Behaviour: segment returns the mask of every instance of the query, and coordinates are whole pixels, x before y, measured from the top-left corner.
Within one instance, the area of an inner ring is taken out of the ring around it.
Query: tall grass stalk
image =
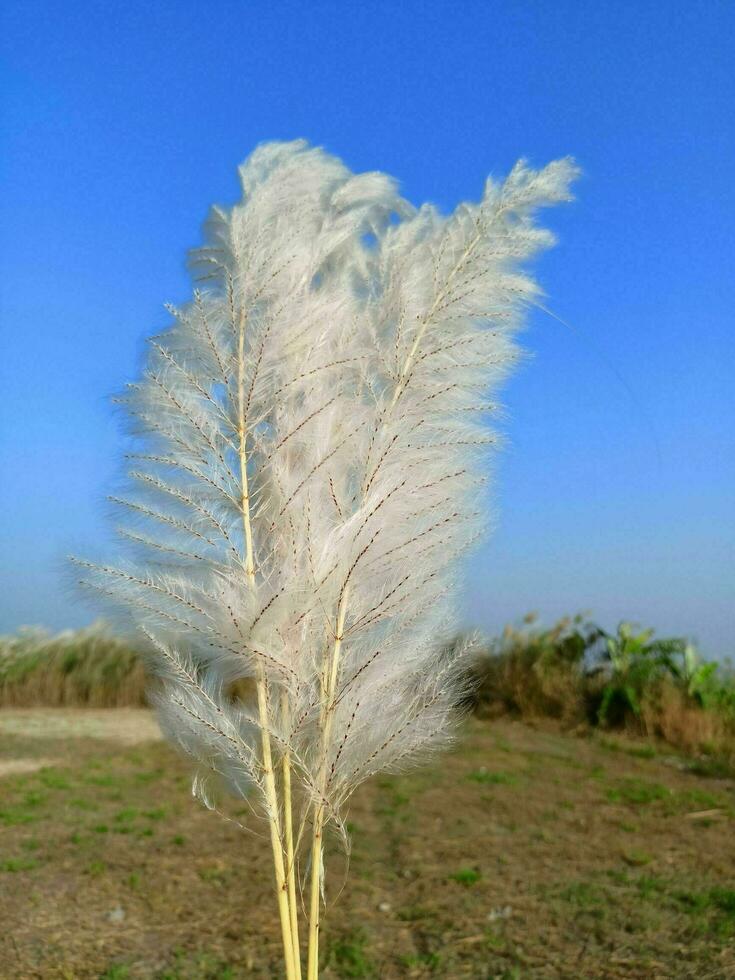
[[[240,170],[244,199],[230,210],[213,209],[204,246],[191,256],[196,283],[192,300],[172,313],[171,327],[152,341],[143,376],[122,398],[136,442],[128,494],[116,499],[129,554],[114,563],[77,562],[84,586],[128,613],[146,639],[150,664],[163,683],[155,699],[165,731],[198,763],[193,790],[212,809],[223,790],[245,799],[269,827],[286,977],[299,980],[302,966],[297,900],[303,884],[308,894],[307,980],[318,977],[320,914],[325,892],[324,839],[330,829],[349,846],[343,811],[356,786],[380,770],[399,768],[450,739],[466,689],[467,645],[452,646],[458,561],[483,533],[485,463],[496,439],[486,428],[496,407],[489,397],[517,359],[513,338],[523,307],[534,300],[536,288],[518,266],[553,239],[532,222],[537,207],[566,200],[575,166],[562,160],[534,172],[521,162],[503,183],[488,182],[479,204],[462,204],[448,218],[429,205],[413,209],[383,173],[352,174],[339,160],[299,142],[260,146]]]

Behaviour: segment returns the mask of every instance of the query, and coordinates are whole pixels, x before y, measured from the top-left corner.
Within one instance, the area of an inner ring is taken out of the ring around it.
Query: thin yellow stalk
[[[319,939],[320,888],[322,859],[322,837],[324,814],[323,806],[317,805],[314,817],[311,858],[310,908],[309,915],[309,934],[307,980],[317,980],[318,976]]]
[[[322,758],[318,787],[323,797],[315,803],[311,856],[309,935],[307,980],[317,980],[319,965],[319,938],[324,816],[325,812],[323,798],[326,788],[327,766],[327,755],[334,711],[333,703],[339,671],[339,666],[349,587],[345,586],[341,595],[338,609],[336,631],[328,675],[322,682],[321,726],[322,732],[321,746]]]
[[[267,691],[264,668],[261,663],[257,669],[256,683],[262,751],[263,776],[276,882],[276,887],[287,980],[300,980],[300,962],[298,974],[296,964],[299,957],[298,946],[294,947],[289,893],[285,870],[278,800],[272,758]],[[245,570],[249,588],[255,589],[255,576],[253,538],[250,514],[246,440],[244,380],[244,352],[245,318],[241,315],[238,336],[238,393],[239,399],[238,451],[241,481],[241,510],[246,549]]]
[[[273,766],[268,723],[267,691],[264,677],[261,669],[257,685],[258,704],[261,729],[265,790],[275,875],[287,980],[296,980],[295,958],[292,939],[290,909],[281,835],[280,819]]]
[[[297,907],[295,857],[294,847],[291,784],[291,771],[290,752],[286,750],[282,759],[283,773],[283,791],[285,835],[288,893],[293,956],[296,980],[301,980],[301,969],[300,946]],[[284,719],[288,719],[288,711],[289,707],[287,694],[283,691],[282,698],[282,708]]]

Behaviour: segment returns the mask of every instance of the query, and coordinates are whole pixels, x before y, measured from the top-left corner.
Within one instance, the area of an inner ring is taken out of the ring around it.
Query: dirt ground
[[[666,750],[625,740],[570,736],[510,721],[471,721],[456,749],[427,770],[373,781],[356,795],[349,815],[353,847],[348,880],[342,892],[344,861],[331,855],[323,939],[323,978],[579,978],[735,978],[735,783],[701,776]],[[146,711],[1,711],[0,718],[0,898],[0,977],[4,978],[78,978],[188,980],[282,977],[268,845],[201,807],[191,798],[187,766],[160,739]]]

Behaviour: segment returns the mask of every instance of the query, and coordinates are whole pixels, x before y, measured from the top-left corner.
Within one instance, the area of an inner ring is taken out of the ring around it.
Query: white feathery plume
[[[565,200],[577,168],[565,159],[534,172],[520,162],[502,184],[488,182],[480,204],[463,204],[448,218],[429,205],[416,210],[399,197],[393,180],[379,173],[353,175],[338,159],[300,141],[259,146],[240,170],[244,199],[229,211],[213,209],[204,246],[191,255],[196,286],[191,303],[172,312],[173,326],[152,340],[143,376],[122,398],[139,436],[128,497],[117,500],[132,558],[117,567],[81,562],[85,584],[129,611],[149,643],[151,661],[164,682],[155,700],[167,734],[199,762],[198,791],[207,772],[262,813],[270,825],[287,978],[301,978],[295,864],[307,827],[311,832],[308,980],[317,978],[323,834],[330,823],[344,835],[343,807],[358,784],[379,770],[399,767],[447,740],[465,692],[465,649],[452,646],[458,560],[483,532],[484,482],[494,437],[488,428],[492,393],[517,358],[513,338],[523,309],[538,292],[519,266],[554,239],[532,223],[535,208]],[[254,679],[252,701],[227,695],[232,680]]]

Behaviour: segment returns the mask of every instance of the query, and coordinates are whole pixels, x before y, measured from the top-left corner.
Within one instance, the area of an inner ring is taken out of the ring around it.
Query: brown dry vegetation
[[[423,772],[375,780],[359,792],[349,814],[354,844],[349,878],[338,902],[339,874],[330,877],[325,930],[325,978],[609,978],[725,978],[735,976],[735,788],[731,779],[703,779],[653,743],[595,736],[580,738],[507,720],[473,721],[454,751]],[[280,953],[268,851],[256,837],[204,810],[190,798],[187,768],[155,734],[147,712],[20,712],[0,711],[4,761],[41,761],[42,768],[0,778],[0,912],[4,925],[0,941],[1,977],[189,980],[280,977]],[[245,819],[245,809],[235,809],[230,816]]]
[[[146,675],[140,656],[130,643],[113,636],[103,624],[95,624],[89,628],[52,635],[39,628],[25,629],[15,635],[0,637],[0,707],[62,706],[116,707],[145,705]]]
[[[644,732],[659,736],[671,744],[690,754],[697,754],[705,747],[710,754],[718,754],[732,762],[735,758],[732,720],[714,711],[704,711],[685,697],[682,692],[670,684],[663,684],[656,693],[656,697],[647,698],[642,701],[641,722]]]

